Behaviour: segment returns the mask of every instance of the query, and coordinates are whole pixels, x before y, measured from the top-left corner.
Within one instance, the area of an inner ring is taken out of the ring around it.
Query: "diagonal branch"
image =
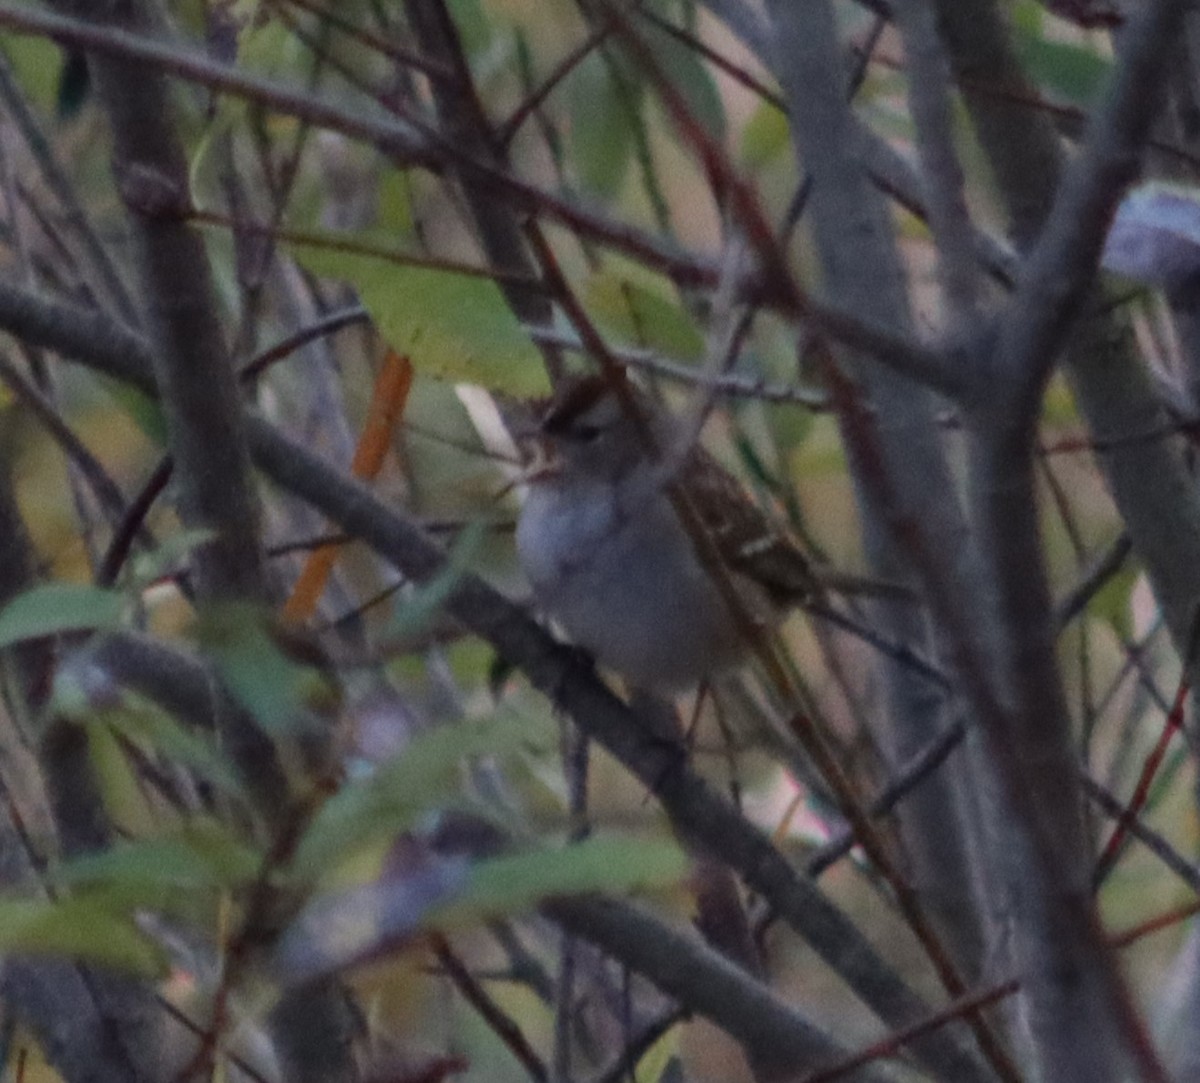
[[[716,288],[721,272],[716,262],[580,202],[544,189],[466,150],[434,129],[334,105],[275,81],[246,73],[141,35],[33,11],[0,5],[0,26],[17,32],[41,34],[99,54],[140,60],[180,78],[256,102],[269,109],[370,144],[404,164],[425,167],[436,172],[452,169],[513,209],[563,224],[581,237],[612,248],[671,278],[680,287]],[[778,309],[809,324],[816,330],[865,353],[889,367],[947,395],[960,394],[964,348],[942,351],[861,319],[835,306],[809,297],[771,276],[760,276],[746,284],[747,300]]]
[[[447,603],[449,613],[491,645],[656,794],[686,844],[734,869],[839,974],[864,1002],[890,1026],[901,1027],[928,1014],[928,1006],[893,970],[842,911],[794,869],[768,838],[688,767],[683,749],[662,741],[602,683],[574,651],[559,644],[521,609],[474,576],[464,576]],[[311,503],[348,533],[358,536],[415,582],[429,581],[444,569],[444,553],[416,524],[258,417],[248,418],[252,454],[259,467],[278,485]],[[60,303],[47,304],[26,291],[0,286],[0,326],[149,391],[149,346],[138,336],[76,306]],[[979,1078],[982,1070],[962,1035],[944,1033],[921,1039],[913,1053],[939,1075],[962,1080]]]
[[[1092,115],[1080,156],[1067,171],[1041,233],[1019,277],[1017,289],[1000,323],[994,354],[995,374],[1002,385],[1012,380],[1023,426],[1032,424],[1057,351],[1094,278],[1112,214],[1125,188],[1137,171],[1140,153],[1152,126],[1166,68],[1163,61],[1179,32],[1187,6],[1175,0],[1154,0],[1141,6],[1120,39],[1116,69],[1100,108]],[[976,389],[983,395],[992,395],[996,389],[991,380]]]

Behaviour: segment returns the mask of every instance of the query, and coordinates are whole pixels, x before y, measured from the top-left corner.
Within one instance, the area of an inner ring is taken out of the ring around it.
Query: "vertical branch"
[[[923,0],[898,0],[894,11],[904,39],[909,104],[917,134],[917,147],[922,165],[927,215],[937,246],[940,279],[951,326],[964,331],[982,302],[982,275],[975,256],[972,225],[963,190],[963,173],[954,147],[949,66],[939,41],[933,9]]]
[[[1032,1059],[1047,1078],[1098,1080],[1123,1076],[1122,1057],[1131,1057],[1147,1080],[1165,1078],[1106,948],[1090,899],[1090,843],[1085,829],[1068,711],[1055,656],[1056,634],[1041,543],[1034,477],[1033,440],[1042,392],[1060,341],[1089,287],[1111,211],[1137,161],[1137,152],[1152,117],[1162,58],[1183,14],[1180,5],[1168,2],[1146,5],[1129,23],[1109,89],[1089,124],[1087,142],[1054,197],[973,396],[967,424],[970,452],[969,486],[987,593],[979,613],[988,635],[988,660],[999,714],[982,716],[1000,781],[993,806],[1025,821],[1026,830],[1012,834],[998,861],[1015,922],[1014,950],[1026,976],[1024,1004]],[[1014,210],[1043,202],[1047,193],[1024,191]],[[1003,37],[983,35],[996,59],[1005,56]],[[979,29],[959,27],[971,39]]]
[[[1070,733],[1068,709],[1057,669],[1049,590],[1041,547],[1032,459],[1023,443],[1014,448],[995,431],[971,432],[969,487],[988,594],[977,615],[987,637],[989,672],[1004,712],[1002,732],[989,731],[989,749],[996,759],[997,777],[984,791],[999,824],[992,831],[1001,908],[1012,925],[1013,965],[1026,976],[1023,986],[1024,1019],[1031,1039],[1029,1053],[1048,1073],[1050,1064],[1069,1074],[1053,1078],[1114,1079],[1120,1076],[1119,1028],[1113,1019],[1112,964],[1099,933],[1090,898],[1090,849],[1075,780],[1075,753]],[[1027,821],[1029,830],[1003,828],[1006,810],[1014,822]],[[1096,1034],[1096,1019],[1112,1020]]]
[[[405,0],[408,18],[424,53],[452,71],[451,77],[432,79],[432,89],[444,135],[482,161],[501,168],[507,165],[501,139],[494,133],[475,90],[459,36],[442,0]],[[477,179],[463,178],[463,186],[482,244],[490,263],[498,270],[532,276],[537,272],[525,247],[517,218],[509,207],[501,204],[486,184]],[[551,304],[538,288],[503,281],[499,282],[513,310],[522,321],[533,325],[548,325],[551,321]],[[553,369],[557,355],[550,350],[546,356]]]
[[[108,115],[113,137],[113,168],[133,233],[135,262],[151,341],[154,377],[167,422],[181,517],[186,526],[211,531],[214,538],[196,549],[194,560],[197,595],[202,602],[242,599],[266,601],[267,588],[240,391],[224,336],[215,289],[202,238],[186,221],[189,205],[187,162],[164,74],[135,61],[96,55],[90,60],[99,98]],[[274,1033],[291,1079],[334,1081],[353,1079],[354,1067],[349,1047],[351,1023],[340,990],[331,986],[289,993],[274,1013]],[[222,737],[233,758],[254,786],[260,809],[271,811],[275,820],[288,808],[271,740],[241,715],[222,715]],[[116,28],[152,34],[156,27],[151,9],[140,0],[107,0],[103,5],[59,0],[61,10]]]
[[[202,601],[237,599],[266,600],[264,567],[239,388],[223,336],[212,278],[202,239],[184,219],[189,202],[186,157],[176,129],[177,120],[162,72],[133,61],[95,55],[90,61],[101,101],[108,113],[112,130],[115,177],[129,214],[147,329],[154,344],[152,357],[155,380],[167,420],[180,515],[186,527],[210,530],[214,537],[194,553],[197,596]],[[222,737],[248,779],[254,780],[264,808],[279,808],[279,780],[271,743],[258,731],[240,724],[225,727]],[[154,30],[151,16],[139,0],[119,0],[100,6],[60,0],[60,8],[125,29]]]
[[[1140,363],[1128,318],[1096,295],[1094,311],[1077,322],[1065,347],[1066,371],[1081,410],[1097,444],[1105,448],[1097,460],[1166,616],[1177,652],[1184,657],[1200,595],[1200,498],[1177,440],[1127,441],[1128,434],[1167,430],[1171,424],[1144,365]],[[1063,169],[1057,135],[1047,115],[1022,103],[1036,100],[1037,93],[1022,71],[995,0],[935,0],[939,28],[976,132],[996,180],[1016,243],[1025,249],[1034,241],[1048,213]]]
[[[831,11],[826,3],[790,4],[770,3],[779,76],[789,102],[796,152],[813,179],[809,205],[813,234],[822,257],[827,293],[858,318],[906,333],[910,327],[906,287],[885,204],[865,173],[862,136],[843,94],[844,74]],[[867,550],[877,576],[902,582],[912,574],[910,556],[898,540],[897,523],[924,523],[950,565],[966,560],[965,530],[938,437],[932,396],[905,379],[846,357],[865,396],[878,411],[888,476],[887,497],[863,475],[874,468],[862,460],[852,461]],[[900,816],[905,841],[912,858],[916,894],[948,939],[966,973],[976,973],[983,955],[983,932],[975,920],[980,911],[973,889],[979,878],[970,854],[979,852],[964,787],[969,789],[969,765],[961,763],[958,771],[939,773],[908,800]],[[886,666],[890,725],[883,737],[894,763],[906,760],[948,724],[946,696],[898,665]],[[889,639],[912,645],[923,654],[933,654],[923,614],[910,606],[875,602],[877,621]]]
[[[189,201],[186,157],[176,129],[177,120],[162,73],[140,63],[96,56],[89,63],[112,128],[115,177],[130,218],[147,328],[155,344],[154,364],[175,461],[180,513],[187,527],[212,530],[215,537],[195,552],[198,595],[203,599],[236,598],[262,599],[266,596],[256,503],[250,481],[247,445],[241,421],[240,395],[224,339],[214,287],[202,239],[184,220]],[[155,26],[140,0],[115,0],[99,5],[59,0],[61,10],[124,29],[153,34]]]

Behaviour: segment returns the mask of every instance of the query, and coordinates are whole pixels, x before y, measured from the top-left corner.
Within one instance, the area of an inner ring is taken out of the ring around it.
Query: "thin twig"
[[[437,959],[457,990],[522,1066],[534,1083],[549,1083],[549,1072],[545,1063],[533,1048],[514,1019],[505,1012],[475,979],[466,966],[451,949],[447,940],[439,934],[432,936],[432,944]]]
[[[1081,770],[1080,781],[1086,795],[1108,816],[1114,820],[1130,835],[1139,840],[1192,890],[1200,894],[1200,867],[1184,858],[1170,842],[1158,832],[1147,826],[1136,812],[1115,797],[1103,785]]]

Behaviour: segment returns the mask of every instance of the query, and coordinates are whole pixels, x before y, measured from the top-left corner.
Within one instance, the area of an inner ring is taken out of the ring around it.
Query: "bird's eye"
[[[602,431],[602,427],[591,424],[577,424],[573,429],[573,434],[578,441],[582,443],[590,443],[600,436]]]

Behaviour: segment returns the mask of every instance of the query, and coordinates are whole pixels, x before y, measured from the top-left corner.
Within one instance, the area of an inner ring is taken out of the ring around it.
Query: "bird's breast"
[[[695,557],[693,545],[664,494],[616,503],[610,486],[597,486],[595,492],[563,494],[550,488],[534,488],[527,499],[517,531],[518,556],[540,603],[576,643],[636,685],[665,691],[689,687],[735,657],[739,640],[737,623],[714,582]]]

